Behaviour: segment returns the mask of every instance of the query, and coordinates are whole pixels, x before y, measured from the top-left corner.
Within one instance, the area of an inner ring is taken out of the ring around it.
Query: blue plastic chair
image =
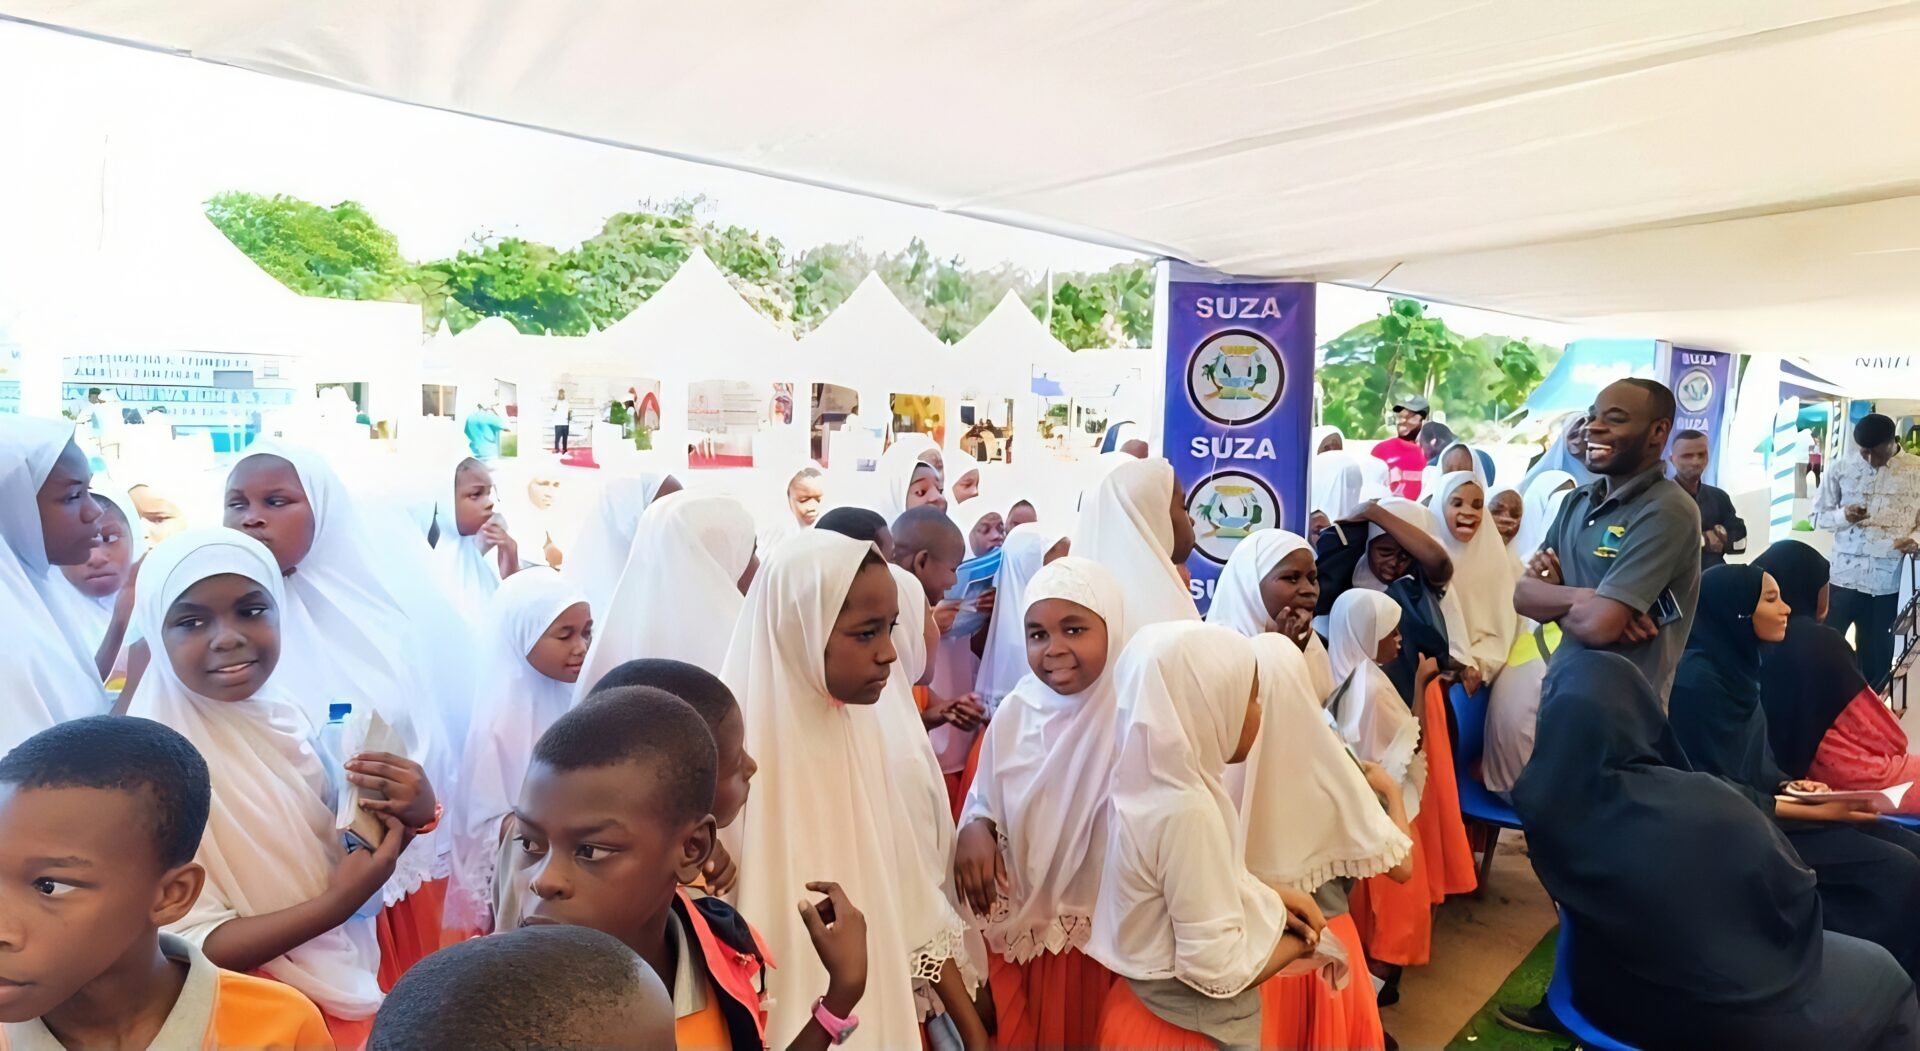
[[[1478,893],[1485,888],[1500,830],[1522,830],[1521,820],[1511,806],[1489,790],[1473,773],[1484,751],[1485,724],[1489,693],[1487,687],[1471,695],[1458,683],[1449,688],[1447,695],[1455,726],[1452,747],[1457,791],[1462,817],[1488,827],[1486,847],[1476,867]]]
[[[1566,912],[1557,907],[1559,926],[1553,973],[1546,995],[1547,1004],[1559,1021],[1581,1046],[1592,1051],[1634,1051],[1633,1047],[1608,1036],[1581,1015],[1573,1003],[1571,965],[1572,923]]]

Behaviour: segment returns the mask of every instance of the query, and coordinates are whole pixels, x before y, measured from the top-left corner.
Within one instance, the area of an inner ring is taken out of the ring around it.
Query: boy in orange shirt
[[[193,860],[209,814],[210,782],[206,762],[185,738],[157,722],[137,718],[100,716],[63,723],[36,734],[0,759],[0,1049],[43,1051],[64,1048],[189,1048],[218,1047],[331,1049],[335,1046],[317,1008],[291,986],[219,969],[192,945],[159,929],[184,917],[201,890],[206,873]]]
[[[502,910],[498,925],[577,924],[612,934],[639,954],[665,983],[674,1002],[676,1038],[682,1051],[716,1048],[762,1049],[768,1043],[760,969],[774,964],[748,921],[716,898],[694,898],[678,888],[699,875],[714,845],[719,751],[707,720],[685,700],[654,687],[619,687],[596,692],[553,724],[538,742],[515,808],[514,839],[521,852],[503,878],[523,883],[517,918]],[[866,987],[865,921],[837,885],[820,883],[808,887],[826,896],[831,909],[804,902],[799,908],[830,979],[812,1020],[792,1040],[790,1051],[819,1051],[845,1038],[819,1018],[854,1021],[853,1011]],[[743,778],[737,800],[724,803],[736,812],[745,795]]]

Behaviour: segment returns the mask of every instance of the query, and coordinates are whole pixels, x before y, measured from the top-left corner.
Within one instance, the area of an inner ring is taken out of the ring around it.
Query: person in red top
[[[1428,462],[1428,457],[1417,439],[1431,412],[1430,404],[1425,397],[1416,395],[1396,402],[1394,406],[1396,436],[1380,442],[1373,447],[1372,455],[1388,465],[1388,486],[1393,495],[1412,500],[1420,498],[1422,473]]]

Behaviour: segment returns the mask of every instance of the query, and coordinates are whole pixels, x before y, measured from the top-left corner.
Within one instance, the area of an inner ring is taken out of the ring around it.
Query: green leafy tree
[[[410,268],[399,252],[396,238],[355,201],[345,201],[328,208],[285,195],[264,196],[229,191],[215,196],[206,203],[207,218],[254,262],[291,289],[302,294],[334,298],[378,300],[401,298],[410,278]]]
[[[964,337],[1012,290],[1072,349],[1145,344],[1153,338],[1153,262],[1124,263],[1102,272],[1054,275],[1050,284],[1008,264],[976,270],[959,258],[937,259],[917,237],[898,252],[873,255],[853,244],[826,244],[791,255],[778,239],[745,228],[712,223],[704,198],[651,203],[609,217],[599,232],[568,251],[518,238],[481,237],[451,258],[414,263],[401,256],[393,235],[353,201],[327,208],[290,197],[230,192],[207,201],[207,216],[246,254],[284,283],[302,294],[418,303],[426,330],[462,331],[489,317],[503,317],[523,332],[578,336],[616,323],[659,290],[695,250],[704,250],[747,302],[782,328],[804,335],[845,302],[869,272],[874,272],[934,335],[950,343]]]
[[[1468,339],[1454,332],[1440,319],[1428,316],[1419,300],[1392,299],[1382,316],[1354,327],[1325,344],[1316,377],[1322,392],[1322,419],[1355,438],[1376,439],[1388,436],[1387,411],[1394,397],[1424,393],[1462,435],[1481,429],[1518,408],[1558,357],[1559,349],[1491,334]]]

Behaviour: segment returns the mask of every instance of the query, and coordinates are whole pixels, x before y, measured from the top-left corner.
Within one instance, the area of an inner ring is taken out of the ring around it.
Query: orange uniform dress
[[[1442,683],[1430,683],[1422,707],[1422,751],[1426,758],[1428,771],[1419,812],[1412,822],[1414,876],[1407,884],[1397,884],[1382,874],[1357,883],[1350,898],[1351,915],[1362,936],[1369,959],[1402,966],[1425,965],[1431,953],[1432,907],[1451,895],[1469,893],[1477,888],[1474,860],[1461,815]]]

